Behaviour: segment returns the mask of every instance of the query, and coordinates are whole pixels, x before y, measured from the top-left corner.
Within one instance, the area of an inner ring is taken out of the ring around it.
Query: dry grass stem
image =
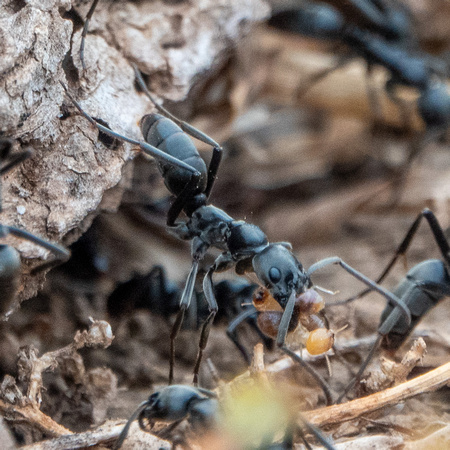
[[[417,395],[436,390],[448,383],[450,379],[450,362],[449,362],[421,376],[389,389],[358,399],[343,404],[335,405],[303,413],[304,418],[314,425],[319,426],[334,424],[354,419],[364,414],[369,413],[387,406],[395,404]]]

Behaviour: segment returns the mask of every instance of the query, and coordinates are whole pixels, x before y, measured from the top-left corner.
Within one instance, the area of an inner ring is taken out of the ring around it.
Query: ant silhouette
[[[11,308],[19,290],[21,270],[21,265],[20,254],[14,247],[0,243],[0,285],[2,289],[2,300],[0,304],[0,314],[3,320],[7,319],[12,312]],[[35,268],[30,272],[32,275],[55,266],[63,262],[69,258],[70,254],[66,249],[60,246],[49,242],[25,230],[8,225],[0,224],[0,238],[4,238],[11,234],[16,237],[30,241],[50,251],[55,254],[56,258],[41,265]],[[14,168],[32,155],[32,151],[28,149],[21,152],[11,153],[13,146],[13,140],[1,137],[0,142],[0,176],[4,175],[9,172]],[[0,214],[2,211],[2,197],[0,191]]]
[[[122,316],[135,309],[139,308],[148,310],[168,320],[179,311],[179,302],[182,295],[182,289],[173,281],[169,279],[163,266],[157,264],[147,274],[135,276],[126,282],[119,284],[109,296],[107,302],[107,313],[112,317]],[[267,348],[271,347],[272,339],[267,338],[259,328],[256,321],[257,311],[254,306],[247,304],[257,285],[242,279],[222,280],[213,287],[219,308],[215,320],[223,318],[229,321],[240,314],[246,314],[243,320],[247,323],[259,334]],[[191,305],[188,311],[189,315],[183,322],[183,329],[198,330],[202,323],[209,315],[208,305],[202,293],[194,290]],[[252,357],[240,341],[236,333],[227,333],[229,338],[240,352],[249,365]]]
[[[214,184],[223,149],[214,140],[185,122],[179,120],[157,103],[148,90],[139,72],[135,67],[137,80],[141,88],[162,114],[150,114],[143,117],[140,125],[145,142],[123,136],[98,123],[84,111],[69,93],[67,87],[61,82],[69,98],[84,117],[93,125],[103,132],[126,142],[139,146],[143,152],[155,158],[167,188],[176,197],[167,214],[167,224],[171,233],[183,240],[191,240],[192,265],[180,301],[180,307],[171,334],[169,383],[173,381],[174,357],[174,344],[192,297],[200,262],[210,247],[215,247],[223,251],[208,269],[203,280],[203,290],[210,312],[202,327],[197,358],[194,368],[194,384],[198,385],[198,373],[211,326],[218,309],[213,286],[214,273],[234,268],[237,274],[255,273],[261,285],[265,286],[284,311],[279,326],[276,343],[279,348],[289,353],[285,342],[297,295],[314,286],[310,275],[317,270],[329,265],[336,264],[396,305],[401,311],[406,321],[410,323],[410,311],[400,299],[353,268],[338,257],[326,258],[314,264],[306,271],[293,253],[291,244],[284,242],[270,243],[261,228],[241,220],[235,220],[224,211],[207,202]],[[213,155],[208,169],[187,133],[213,147]],[[175,222],[183,211],[187,217],[187,221]]]
[[[442,256],[442,260],[436,259],[426,260],[412,267],[393,291],[394,295],[402,300],[411,312],[411,322],[409,323],[398,313],[398,309],[389,302],[381,316],[378,336],[369,353],[356,375],[346,387],[338,399],[339,403],[360,379],[380,344],[385,349],[391,351],[397,350],[407,338],[424,315],[444,298],[450,295],[450,244],[442,228],[433,212],[425,208],[417,217],[406,234],[391,260],[375,282],[381,283],[389,273],[399,258],[405,255],[424,217],[428,224]],[[364,290],[358,294],[345,300],[333,304],[347,304],[366,295],[370,291]]]
[[[374,67],[381,66],[389,72],[390,76],[385,85],[385,89],[389,98],[400,107],[405,130],[409,130],[411,121],[410,110],[397,94],[397,89],[402,86],[415,89],[419,94],[416,105],[418,113],[425,125],[425,130],[422,136],[412,142],[407,157],[395,181],[395,187],[399,187],[413,161],[427,144],[444,136],[450,124],[450,95],[442,78],[447,75],[445,64],[435,58],[416,49],[411,50],[400,36],[406,36],[407,25],[402,27],[403,19],[393,19],[398,14],[388,12],[392,9],[384,2],[378,0],[350,2],[372,25],[377,33],[360,27],[354,23],[333,6],[319,2],[303,2],[297,9],[279,12],[268,23],[280,29],[320,39],[327,39],[341,42],[350,48],[353,53],[363,58],[367,65],[367,76],[371,77]],[[318,73],[296,93],[298,98],[315,83],[333,71],[351,61],[353,55],[344,55],[335,66]],[[365,7],[371,4],[384,12],[384,30],[374,26],[379,21],[376,14],[368,13],[373,9]],[[380,115],[380,107],[374,91],[369,87],[369,101],[377,119]],[[399,34],[385,32],[390,29],[395,29],[399,27]],[[394,196],[399,197],[399,190]]]

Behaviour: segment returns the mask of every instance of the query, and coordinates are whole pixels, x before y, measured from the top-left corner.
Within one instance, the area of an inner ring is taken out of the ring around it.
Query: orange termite
[[[306,344],[306,348],[309,353],[313,355],[318,355],[326,352],[331,349],[334,344],[334,332],[328,328],[323,318],[319,314],[324,308],[325,304],[321,296],[314,289],[308,289],[296,298],[293,312],[291,320],[289,324],[288,333],[292,333],[300,323],[309,333]],[[259,312],[257,321],[260,329],[264,334],[274,339],[276,339],[283,311],[281,307],[266,289],[260,288],[255,293],[253,299],[253,303],[255,307]]]

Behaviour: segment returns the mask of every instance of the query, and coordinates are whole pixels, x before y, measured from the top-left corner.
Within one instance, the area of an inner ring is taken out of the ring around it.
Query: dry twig
[[[448,383],[450,379],[450,362],[423,375],[399,385],[381,392],[376,393],[369,396],[354,400],[343,404],[335,405],[303,413],[304,418],[314,425],[320,426],[339,423],[357,418],[363,414],[372,412],[387,406],[398,403],[411,397],[424,393],[436,390]]]
[[[54,351],[48,352],[38,358],[36,350],[30,349],[27,351],[22,351],[19,360],[19,370],[22,372],[21,377],[29,380],[29,383],[27,396],[30,403],[38,408],[42,402],[41,393],[41,389],[43,385],[42,378],[42,373],[48,369],[52,370],[58,366],[58,358],[67,357],[74,354],[78,350],[84,347],[100,346],[104,348],[108,347],[111,343],[114,337],[112,333],[111,327],[106,321],[94,321],[92,318],[92,323],[89,329],[82,332],[78,331],[77,332],[72,343],[65,347]]]

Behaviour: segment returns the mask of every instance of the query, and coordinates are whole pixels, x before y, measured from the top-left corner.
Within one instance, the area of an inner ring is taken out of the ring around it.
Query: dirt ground
[[[431,208],[445,231],[450,229],[450,164],[448,136],[425,147],[398,187],[394,182],[410,147],[424,129],[416,115],[410,131],[399,125],[398,111],[382,90],[386,74],[377,71],[376,83],[385,114],[374,122],[366,96],[364,64],[358,59],[311,87],[304,96],[296,99],[296,93],[311,71],[330,65],[335,55],[328,45],[282,33],[262,24],[214,72],[201,77],[183,104],[164,103],[169,110],[203,130],[224,145],[225,154],[210,201],[234,217],[261,226],[271,242],[288,241],[305,268],[326,257],[337,256],[373,280],[379,276],[423,208]],[[117,315],[108,310],[108,297],[120,284],[161,264],[170,280],[181,290],[191,265],[189,245],[168,234],[164,224],[169,203],[164,183],[153,161],[139,155],[125,170],[129,186],[117,213],[101,213],[83,238],[72,246],[73,259],[50,272],[38,297],[27,300],[0,330],[1,407],[7,429],[13,432],[12,448],[71,448],[71,444],[36,444],[42,439],[56,439],[67,431],[80,435],[80,444],[108,448],[137,405],[168,382],[169,335],[175,315],[136,307],[132,289],[124,294]],[[313,377],[278,350],[264,347],[264,367],[253,362],[253,372],[285,395],[283,403],[297,421],[300,410],[341,448],[444,448],[450,444],[449,378],[439,390],[389,401],[386,407],[333,423],[332,417],[320,421],[310,412],[326,406],[324,396]],[[357,293],[365,286],[339,266],[332,265],[312,274],[314,284],[335,293],[323,294],[330,330],[341,330],[335,337],[335,350],[329,351],[329,368],[324,356],[310,357],[304,349],[302,354],[329,384],[336,399],[367,355],[387,300],[375,292],[349,305],[332,305]],[[419,324],[395,355],[378,350],[362,381],[349,395],[349,399],[366,396],[406,382],[447,364],[450,358],[450,302],[445,297]],[[251,379],[245,359],[225,334],[229,319],[225,314],[213,324],[200,373],[200,386],[218,390],[222,398],[240,380]],[[382,285],[391,291],[413,265],[428,259],[443,259],[427,223],[423,221],[405,257],[401,258]],[[175,384],[191,384],[200,331],[197,323],[181,332],[176,341]],[[422,45],[426,48],[448,49],[449,37],[437,23],[433,36],[423,22],[435,17],[433,9],[420,8],[411,0]],[[227,441],[224,431],[198,440],[186,424],[165,436],[171,442],[183,436],[199,448],[245,448],[236,441]],[[417,358],[402,379],[392,379],[394,368],[379,369],[382,355],[399,363],[420,336],[427,347],[419,349]],[[104,324],[93,323],[101,329],[101,340],[93,345],[86,336],[75,352],[72,342],[77,331],[92,326],[91,319],[110,323],[114,340]],[[123,448],[171,448],[141,432],[134,426]],[[252,327],[244,323],[238,333],[249,354],[261,339]],[[71,349],[50,355],[35,380],[31,375],[40,355],[67,347]],[[33,379],[40,413],[32,415],[27,408]],[[268,411],[243,410],[239,420],[256,415],[247,427],[254,426]],[[89,435],[111,424],[111,435],[91,441]],[[289,337],[289,347],[298,351],[301,341],[299,333]],[[207,269],[219,251],[211,250],[201,266]],[[216,280],[235,280],[235,273],[229,271],[217,276]],[[200,143],[201,154],[208,160],[210,151]],[[445,15],[450,18],[450,4],[442,2]],[[305,448],[296,433],[294,448]],[[319,442],[308,433],[307,439],[314,448]],[[274,440],[283,436],[277,429]]]

